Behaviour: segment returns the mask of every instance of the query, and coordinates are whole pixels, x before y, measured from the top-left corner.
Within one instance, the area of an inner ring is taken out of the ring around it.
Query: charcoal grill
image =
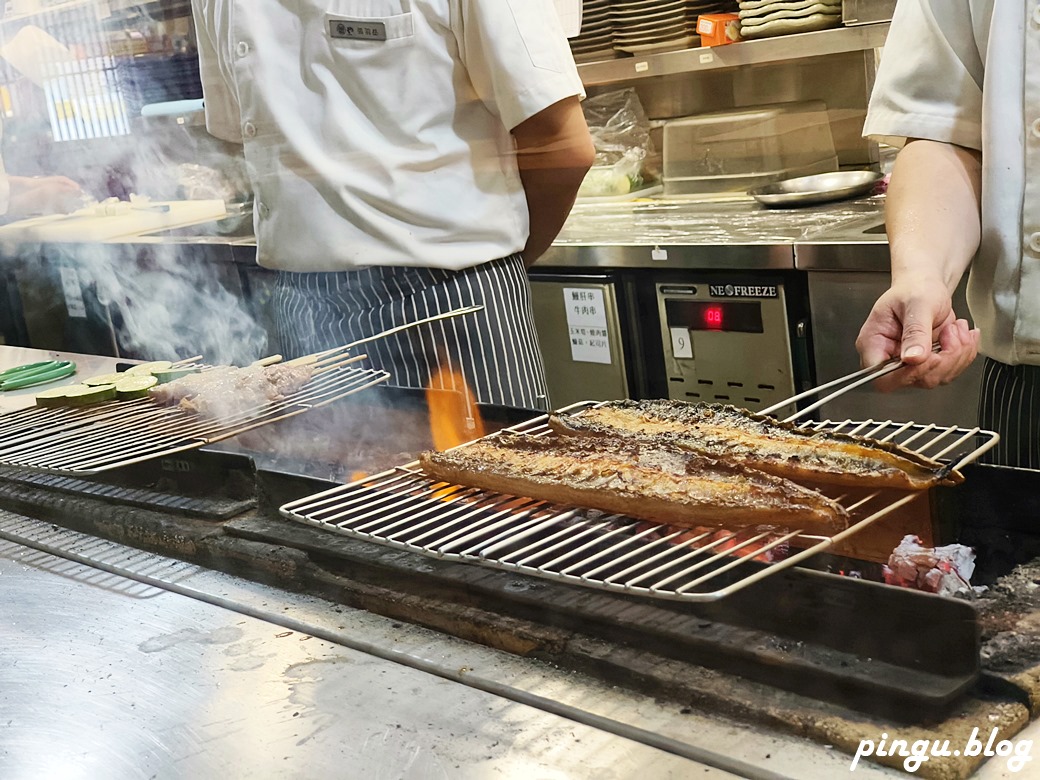
[[[467,562],[598,589],[669,600],[701,602],[718,600],[827,549],[922,495],[903,491],[827,492],[845,507],[852,521],[847,529],[830,537],[813,536],[794,529],[780,535],[771,530],[755,534],[704,532],[692,538],[685,529],[440,482],[425,474],[417,461],[282,506],[283,516],[328,530],[442,559]],[[956,469],[962,467],[996,444],[997,435],[983,430],[888,422],[821,422],[806,422],[803,427],[894,442],[929,457],[948,459]],[[548,414],[504,430],[534,436],[549,434]],[[800,548],[794,555],[763,563],[762,556],[787,543]],[[576,414],[598,404],[584,401],[556,412],[562,415]]]
[[[721,601],[699,604],[570,585],[570,580],[515,576],[517,569],[480,567],[444,557],[438,560],[303,523],[286,521],[277,510],[287,502],[337,486],[300,475],[310,472],[254,469],[249,458],[204,448],[92,476],[49,474],[33,468],[0,467],[0,507],[86,533],[172,554],[203,565],[329,597],[343,603],[503,649],[544,658],[560,668],[590,673],[612,685],[637,688],[674,701],[707,703],[738,714],[745,705],[729,700],[741,677],[845,707],[897,718],[944,717],[979,678],[978,624],[971,604],[792,566]],[[422,393],[383,386],[350,397],[340,406],[365,410],[384,403],[397,410],[423,406]],[[482,407],[484,422],[526,429],[538,411]],[[750,562],[719,576],[720,582],[739,575],[745,565],[756,571],[762,565]],[[355,409],[347,418],[367,423],[370,416]]]

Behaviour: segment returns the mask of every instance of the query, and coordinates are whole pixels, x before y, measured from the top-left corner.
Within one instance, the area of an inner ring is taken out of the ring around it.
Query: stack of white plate
[[[840,26],[842,21],[842,0],[743,0],[739,2],[741,25],[741,37],[747,39],[762,38],[801,32],[807,32]]]
[[[618,54],[613,47],[613,35],[614,29],[608,0],[583,0],[581,29],[578,36],[570,40],[571,49],[576,63],[615,58]]]
[[[610,0],[610,15],[614,23],[614,48],[620,51],[635,54],[657,51],[688,48],[698,41],[687,12],[688,0]]]
[[[717,13],[738,13],[738,5],[737,0],[686,0],[687,10],[687,14],[693,26],[695,26],[698,16],[702,14]]]

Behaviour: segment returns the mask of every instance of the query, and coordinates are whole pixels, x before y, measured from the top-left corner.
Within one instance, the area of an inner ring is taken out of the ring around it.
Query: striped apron
[[[372,366],[390,372],[390,384],[412,388],[426,388],[446,357],[456,371],[461,371],[477,402],[543,410],[547,408],[547,391],[541,353],[537,342],[525,265],[519,254],[459,271],[414,267],[372,267],[345,272],[313,273],[280,272],[274,295],[281,351],[288,357],[296,357],[346,344],[397,326],[462,307],[481,304],[485,310],[409,329],[361,346]],[[441,375],[441,388],[450,389],[451,376]]]
[[[1040,366],[1028,365],[1010,365],[986,358],[981,386],[978,418],[980,427],[1000,434],[1001,439],[996,447],[983,455],[982,462],[1034,469],[1040,468]]]

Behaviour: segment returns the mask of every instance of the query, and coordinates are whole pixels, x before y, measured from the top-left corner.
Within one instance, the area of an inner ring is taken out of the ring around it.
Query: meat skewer
[[[302,388],[311,378],[312,370],[309,366],[276,364],[271,366],[254,365],[246,368],[220,366],[198,373],[190,374],[165,384],[156,386],[149,391],[152,398],[162,405],[178,406],[185,411],[197,413],[201,416],[216,419],[224,419],[255,410],[263,410],[269,402],[281,400]]]
[[[149,394],[158,403],[168,406],[178,406],[185,411],[214,419],[225,419],[263,409],[268,403],[285,399],[304,387],[313,375],[363,359],[366,355],[348,356],[352,348],[417,326],[482,311],[484,305],[472,305],[451,310],[406,323],[344,345],[281,363],[282,355],[268,356],[245,368],[219,366],[194,374],[190,374],[155,388]]]

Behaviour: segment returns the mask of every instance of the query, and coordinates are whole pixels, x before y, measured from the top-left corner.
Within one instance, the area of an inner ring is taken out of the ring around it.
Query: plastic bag
[[[657,156],[650,135],[650,124],[634,89],[630,88],[588,98],[582,105],[596,151],[594,164],[579,189],[578,198],[618,197],[656,185],[658,178],[650,163]]]
[[[226,204],[234,204],[246,199],[248,184],[242,181],[245,175],[240,175],[233,164],[235,160],[229,160],[227,165],[221,170],[193,163],[182,163],[177,168],[177,181],[182,197],[189,200],[198,199],[208,200],[213,199],[224,200]]]

